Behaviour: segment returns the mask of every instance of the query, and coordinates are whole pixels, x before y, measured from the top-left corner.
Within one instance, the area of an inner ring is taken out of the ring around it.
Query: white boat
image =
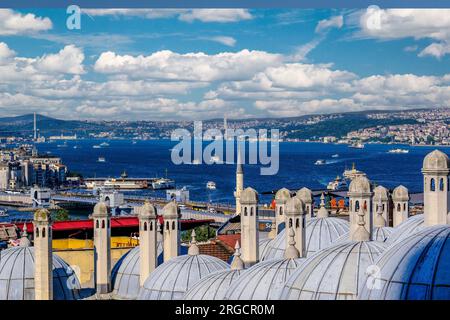
[[[100,147],[108,147],[109,145],[109,143],[105,142],[104,142],[100,144]]]
[[[354,163],[353,162],[352,169],[346,169],[343,174],[343,177],[346,179],[353,180],[355,177],[360,176],[364,176],[366,175],[364,172],[357,170]]]
[[[106,162],[106,159],[103,157],[99,157],[98,160],[98,162],[103,162],[101,163]]]
[[[152,188],[155,190],[160,190],[174,188],[175,186],[175,185],[174,181],[166,178],[160,178],[162,179],[157,179],[157,180],[152,182]]]
[[[409,153],[409,150],[405,149],[403,149],[397,148],[399,149],[392,149],[388,151],[388,153],[397,154],[404,154]]]
[[[332,158],[338,158],[339,156],[339,154],[336,154],[332,155]]]
[[[95,149],[99,149],[102,147],[99,145],[94,145],[93,148]]]
[[[0,209],[0,217],[9,217],[9,214],[7,213],[7,209]]]
[[[336,191],[346,189],[348,186],[345,180],[344,180],[339,176],[337,176],[334,181],[329,182],[327,186],[328,191],[329,190]]]
[[[326,161],[322,159],[320,159],[316,161],[315,164],[316,165],[325,165],[326,163]]]
[[[67,142],[64,142],[64,144],[60,144],[56,146],[58,147],[68,147]]]
[[[362,149],[366,146],[360,142],[356,142],[349,145],[350,148]]]
[[[214,190],[216,189],[216,183],[212,181],[208,181],[207,186],[206,184],[207,189]]]

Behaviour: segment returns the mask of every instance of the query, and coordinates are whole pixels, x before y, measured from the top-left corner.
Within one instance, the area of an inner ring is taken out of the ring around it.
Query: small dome
[[[343,243],[331,246],[305,259],[301,266],[294,271],[288,279],[280,296],[281,300],[327,300],[356,299],[357,295],[365,284],[362,280],[364,273],[369,266],[373,264],[376,257],[383,252],[385,246],[381,243],[370,241],[362,241],[360,242],[348,241]]]
[[[152,218],[156,218],[157,214],[157,210],[155,206],[152,205],[149,201],[145,201],[143,206],[138,208],[139,216],[141,218],[147,218],[145,217]]]
[[[386,242],[389,246],[397,242],[401,241],[407,237],[415,233],[425,227],[424,220],[424,214],[418,214],[408,218],[408,219],[397,226],[393,228],[392,232],[390,236]]]
[[[297,191],[296,196],[297,197],[305,203],[312,203],[313,201],[313,195],[311,190],[305,187],[304,187]]]
[[[372,239],[373,241],[382,242],[386,242],[392,233],[394,229],[391,227],[374,227],[372,233]]]
[[[287,188],[283,188],[279,190],[278,190],[275,196],[275,199],[278,204],[279,200],[280,202],[284,202],[291,198],[290,193],[290,192]]]
[[[181,300],[186,292],[191,288],[194,283],[212,273],[212,272],[229,269],[229,265],[223,261],[215,257],[206,255],[182,255],[171,259],[158,266],[150,275],[140,290],[138,297],[139,300]]]
[[[407,188],[402,185],[398,185],[393,191],[392,195],[392,199],[395,201],[409,201],[409,193]]]
[[[184,296],[184,300],[225,300],[225,295],[231,284],[235,280],[242,274],[244,270],[224,270],[222,271],[218,271],[208,275],[197,282],[189,289]]]
[[[113,286],[113,294],[115,298],[122,299],[136,299],[139,293],[140,287],[140,247],[137,246],[126,253],[117,261],[112,271],[111,277]],[[158,265],[162,263],[163,259],[162,256],[163,248],[162,241],[158,241],[157,245]]]
[[[241,204],[256,204],[258,201],[258,194],[253,188],[249,187],[248,187],[242,191],[240,196],[240,200]]]
[[[349,193],[369,193],[371,192],[371,188],[370,181],[364,176],[356,176],[351,182],[349,186]]]
[[[447,225],[436,225],[438,226],[427,227],[401,241],[396,243],[379,256],[376,262],[378,269],[376,282],[379,286],[372,289],[364,288],[360,294],[360,298],[366,300],[450,300],[450,278],[449,274],[450,256],[450,227]],[[369,284],[371,279],[365,279],[364,283],[369,280]]]
[[[35,300],[34,276],[35,268],[35,247],[11,247],[0,252],[0,300]],[[79,281],[73,269],[62,259],[57,255],[53,253],[53,300],[74,300],[79,298],[79,291],[81,288]]]
[[[93,212],[93,216],[107,216],[108,214],[108,209],[107,204],[103,201],[99,201],[94,207]]]
[[[164,218],[170,219],[174,219],[178,218],[180,214],[180,210],[176,202],[174,201],[170,201],[170,202],[166,204],[163,208],[163,212],[162,214]]]
[[[285,282],[289,276],[301,263],[305,259],[278,259],[276,260],[270,260],[261,262],[244,271],[231,285],[225,296],[225,300],[277,300]]]
[[[380,201],[378,200],[384,201],[388,201],[389,199],[389,195],[388,190],[384,187],[380,185],[373,189],[374,194],[372,198],[376,201]]]
[[[304,205],[303,201],[296,197],[292,197],[294,198],[290,198],[286,203],[286,205],[285,209],[286,215],[290,215],[294,214],[296,215],[298,214],[303,215],[304,213]]]
[[[306,249],[307,257],[316,252],[329,246],[338,238],[349,231],[349,223],[343,219],[331,217],[326,218],[312,218],[306,222]],[[286,246],[286,231],[284,228],[275,238],[268,243],[264,251],[260,251],[260,260],[263,261],[273,259],[283,259]]]
[[[46,209],[39,209],[35,211],[34,216],[34,220],[37,221],[48,222],[51,218],[50,212]]]
[[[429,170],[433,171],[437,170],[441,170],[448,171],[450,166],[449,165],[449,160],[448,156],[444,153],[438,150],[434,150],[425,157],[423,162],[423,166],[422,170],[426,171]]]
[[[259,239],[259,253],[260,259],[261,261],[263,256],[264,257],[267,253],[268,250],[270,246],[270,244],[272,240],[271,238],[265,238],[263,239]]]

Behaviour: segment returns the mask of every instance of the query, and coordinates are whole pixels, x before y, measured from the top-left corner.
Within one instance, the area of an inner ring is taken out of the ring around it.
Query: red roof
[[[52,226],[52,231],[80,230],[87,230],[93,228],[93,220],[89,219],[84,220],[77,220],[59,221],[55,221]],[[139,222],[137,217],[111,217],[111,228],[138,227]],[[215,222],[211,219],[205,219],[203,220],[180,220],[180,223],[184,224],[197,223]],[[27,222],[27,229],[28,233],[32,233],[34,228],[32,222]],[[14,223],[18,228],[22,230],[24,223]],[[159,220],[161,224],[163,222],[162,217]]]
[[[237,241],[241,242],[241,235],[239,234],[230,234],[226,235],[219,235],[218,234],[217,239],[221,241],[226,245],[232,249],[234,249]]]

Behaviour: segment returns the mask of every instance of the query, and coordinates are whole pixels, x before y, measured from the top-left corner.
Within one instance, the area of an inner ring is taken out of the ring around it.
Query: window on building
[[[435,191],[436,188],[435,184],[435,180],[433,177],[430,181],[430,191]]]
[[[283,215],[283,207],[280,207],[279,210],[279,214],[280,216]]]
[[[169,222],[166,222],[166,230],[170,230],[170,227]]]
[[[397,205],[397,211],[400,212],[401,210],[401,206],[399,202]]]
[[[46,229],[47,228],[43,228],[42,231],[42,237],[45,238],[46,236],[46,231],[45,233]]]
[[[96,220],[96,227],[98,230],[99,226],[99,222],[100,221]]]
[[[444,183],[444,179],[442,178],[440,179],[439,190],[442,191],[446,191],[444,190],[445,188]]]
[[[355,201],[355,211],[359,211],[360,209],[359,201]]]
[[[153,222],[150,222],[150,231],[153,231]]]
[[[145,232],[146,230],[147,232],[147,222],[144,222],[143,228]]]
[[[102,229],[106,228],[105,227],[105,220],[102,220]]]
[[[253,213],[253,207],[251,207],[250,210],[250,216],[253,216],[254,211]]]
[[[172,224],[172,230],[175,230],[176,226],[175,221],[173,221]]]
[[[35,232],[36,236],[37,239],[39,236],[39,228],[36,228]]]
[[[298,217],[296,220],[296,228],[299,228],[300,227],[300,223]]]
[[[247,216],[247,207],[244,207],[244,216]]]
[[[292,218],[290,218],[289,221],[289,228],[292,228]]]

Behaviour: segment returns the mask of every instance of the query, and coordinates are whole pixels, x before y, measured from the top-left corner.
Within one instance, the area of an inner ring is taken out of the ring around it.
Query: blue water
[[[314,189],[326,188],[327,183],[343,173],[346,168],[351,168],[353,161],[359,170],[365,171],[370,179],[389,188],[402,184],[414,192],[420,192],[422,188],[422,180],[421,167],[424,156],[436,147],[415,147],[391,145],[368,144],[364,149],[353,149],[343,145],[312,143],[287,143],[280,143],[280,168],[278,174],[271,176],[261,176],[259,165],[244,165],[245,178],[244,185],[254,187],[259,193],[286,187],[292,190],[296,190],[304,186]],[[118,177],[124,169],[130,177],[143,177],[164,176],[167,168],[168,177],[174,179],[178,187],[186,186],[190,191],[190,199],[195,200],[228,203],[234,203],[233,193],[235,186],[235,165],[229,164],[174,165],[171,160],[171,149],[178,143],[167,140],[138,141],[134,144],[128,140],[115,140],[107,141],[111,146],[93,150],[92,146],[107,140],[81,140],[67,142],[68,147],[57,147],[58,143],[38,144],[39,153],[49,152],[60,157],[70,170],[82,173],[84,177]],[[411,150],[408,154],[390,154],[386,151],[399,147]],[[205,188],[208,181],[215,181],[218,189],[211,192]],[[327,160],[327,164],[319,166],[313,164],[319,159]],[[99,156],[106,157],[106,163],[96,162]],[[262,196],[262,202],[270,202],[271,196]],[[450,148],[438,147],[449,154]],[[332,158],[332,154],[339,154],[339,158]],[[155,191],[144,191],[154,195]],[[156,195],[163,195],[163,192],[156,192]],[[72,148],[77,145],[77,149]]]

